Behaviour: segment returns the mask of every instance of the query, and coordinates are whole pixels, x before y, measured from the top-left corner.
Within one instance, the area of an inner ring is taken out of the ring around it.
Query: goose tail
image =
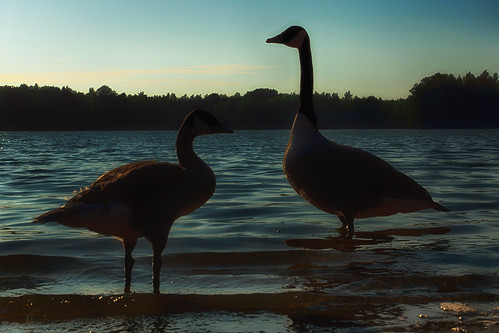
[[[65,219],[68,218],[71,213],[71,212],[64,208],[59,208],[54,210],[53,210],[39,216],[35,218],[32,222],[32,223],[36,223],[43,224],[49,222],[60,222]]]
[[[435,202],[432,203],[432,208],[438,211],[447,212],[448,212],[451,210],[447,208],[446,207]]]

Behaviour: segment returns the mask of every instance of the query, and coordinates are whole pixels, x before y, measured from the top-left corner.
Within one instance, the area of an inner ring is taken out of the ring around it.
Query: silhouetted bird
[[[201,135],[216,133],[233,133],[230,129],[220,124],[216,118],[206,111],[194,110],[186,116],[178,132],[176,143],[176,148],[179,164],[174,164],[156,161],[144,161],[123,165],[102,175],[90,186],[72,198],[62,207],[37,217],[34,222],[42,223],[54,221],[70,227],[83,227],[102,234],[115,236],[122,241],[125,251],[125,293],[130,293],[131,273],[134,263],[132,253],[138,238],[144,237],[151,243],[153,251],[153,287],[155,294],[160,292],[160,271],[162,263],[161,255],[166,245],[170,230],[175,220],[181,216],[191,213],[203,205],[215,193],[216,179],[212,170],[193,150],[194,138]]]
[[[301,68],[300,99],[299,107],[294,120],[283,160],[284,173],[290,184],[298,194],[314,206],[324,211],[338,216],[347,232],[346,236],[352,239],[354,232],[354,219],[390,215],[400,212],[405,213],[431,208],[441,211],[449,210],[434,201],[426,190],[410,178],[397,170],[380,158],[360,149],[339,144],[327,139],[318,131],[317,120],[313,104],[313,70],[309,36],[303,27],[291,26],[279,35],[269,39],[265,42],[282,44],[298,49]]]

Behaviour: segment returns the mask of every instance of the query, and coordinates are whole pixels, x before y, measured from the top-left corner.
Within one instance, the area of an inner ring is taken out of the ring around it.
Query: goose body
[[[161,254],[165,247],[170,230],[175,220],[196,210],[209,200],[215,191],[216,181],[215,175],[209,166],[197,156],[193,149],[193,141],[196,136],[213,133],[229,133],[233,131],[220,124],[208,111],[194,110],[186,116],[178,133],[176,147],[179,164],[154,161],[142,161],[123,165],[105,173],[88,187],[69,200],[62,207],[46,213],[36,218],[34,222],[42,223],[49,222],[57,222],[70,227],[83,227],[101,234],[114,236],[121,240],[125,249],[125,293],[130,292],[131,272],[134,261],[131,254],[136,244],[138,238],[144,237],[150,241],[154,252],[153,263],[153,278],[154,292],[159,292],[159,275],[161,267]]]
[[[312,205],[326,212],[337,215],[348,232],[346,237],[351,238],[354,233],[353,219],[391,215],[397,213],[407,213],[429,208],[441,211],[448,211],[448,209],[433,201],[428,192],[411,178],[393,168],[390,164],[378,157],[360,149],[340,144],[326,138],[319,132],[313,105],[313,71],[309,36],[302,27],[292,26],[280,34],[267,40],[268,43],[280,43],[298,49],[301,68],[300,103],[291,130],[283,161],[283,170],[288,181],[295,191]]]

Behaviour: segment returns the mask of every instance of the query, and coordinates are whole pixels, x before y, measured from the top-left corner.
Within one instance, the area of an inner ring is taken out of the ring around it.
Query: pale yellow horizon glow
[[[188,88],[197,87],[211,87],[215,86],[236,87],[238,83],[236,80],[226,80],[221,78],[236,75],[257,75],[262,70],[281,67],[258,65],[232,64],[220,65],[216,64],[207,64],[203,65],[175,67],[170,68],[119,70],[85,71],[49,72],[5,73],[0,73],[0,82],[8,82],[12,85],[26,84],[31,85],[37,84],[41,86],[47,85],[60,87],[66,86],[79,91],[82,87],[97,88],[103,85],[107,85],[118,92],[137,93],[140,91],[117,91],[122,87],[132,85],[150,91],[153,87],[156,93],[166,88],[175,88],[184,87]],[[89,82],[95,85],[89,86]]]

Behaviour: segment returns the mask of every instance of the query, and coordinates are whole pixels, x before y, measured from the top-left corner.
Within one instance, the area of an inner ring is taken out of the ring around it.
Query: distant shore
[[[280,93],[274,89],[262,88],[230,96],[214,93],[206,95],[177,96],[171,92],[161,96],[148,96],[142,92],[134,95],[119,94],[106,85],[95,90],[91,87],[87,93],[77,92],[69,87],[29,86],[24,84],[18,87],[0,85],[0,131],[112,130],[156,130],[177,129],[186,113],[195,108],[205,109],[212,112],[234,129],[289,129],[300,97],[294,93]],[[438,73],[423,79],[412,88],[407,99],[385,100],[373,96],[365,97],[353,96],[349,90],[341,97],[336,93],[315,93],[314,102],[320,128],[340,129],[395,128],[499,128],[499,80],[497,72],[491,75],[485,70],[478,77],[469,72],[464,77]]]

